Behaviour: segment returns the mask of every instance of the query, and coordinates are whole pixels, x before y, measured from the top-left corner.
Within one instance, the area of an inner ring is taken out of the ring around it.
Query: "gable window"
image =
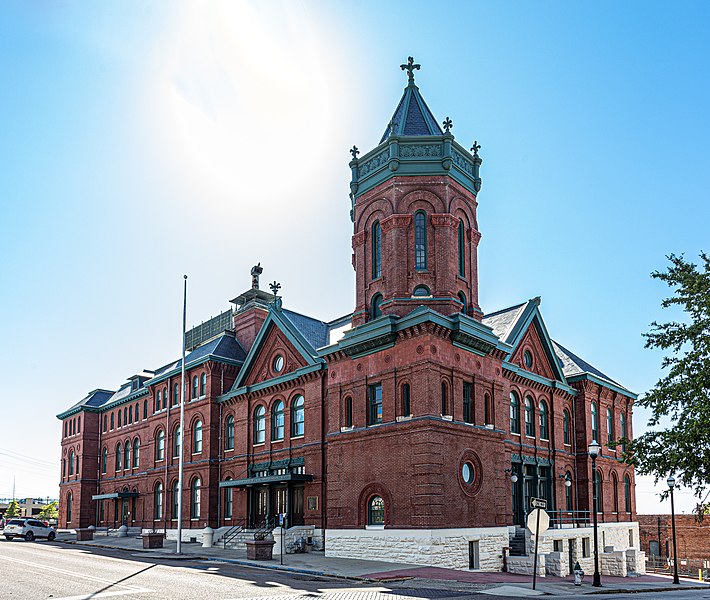
[[[132,465],[134,469],[139,467],[139,439],[136,437],[133,442],[133,461]]]
[[[376,293],[373,297],[371,301],[371,318],[376,319],[382,315],[381,307],[383,300],[382,294]]]
[[[195,478],[192,483],[191,488],[191,519],[199,519],[201,513],[200,509],[201,499],[201,482],[199,478]]]
[[[122,464],[123,454],[122,447],[121,443],[118,443],[116,447],[115,464],[115,470],[118,471],[122,470]]]
[[[179,426],[174,430],[173,443],[173,457],[179,457],[180,453],[181,443],[181,430]]]
[[[201,453],[202,451],[203,429],[203,425],[201,420],[198,420],[195,424],[193,430],[193,453]]]
[[[564,409],[563,414],[563,441],[565,445],[571,445],[570,420],[570,415],[567,409]]]
[[[304,399],[302,395],[298,395],[292,402],[291,413],[291,437],[296,437],[303,436],[305,432],[305,416]]]
[[[164,459],[165,455],[165,434],[162,429],[158,431],[156,438],[156,460],[160,461]]]
[[[206,394],[206,373],[202,373],[200,380],[200,397],[204,397]]]
[[[378,424],[382,422],[382,388],[381,384],[376,384],[368,386],[368,425]]]
[[[191,399],[196,399],[198,396],[198,390],[199,384],[198,377],[195,375],[192,380],[192,392]]]
[[[254,444],[259,444],[265,442],[265,407],[261,405],[255,408],[254,415]]]
[[[600,438],[599,433],[599,417],[597,404],[594,402],[592,402],[591,407],[591,417],[592,435],[592,439],[597,442]]]
[[[279,354],[274,359],[272,363],[272,368],[275,373],[279,373],[283,370],[284,366],[284,358],[283,356]]]
[[[520,404],[518,396],[513,390],[510,394],[510,432],[516,434],[520,434]]]
[[[615,438],[614,425],[613,413],[611,408],[607,408],[607,435],[608,443],[613,442]]]
[[[353,427],[352,403],[352,399],[349,395],[345,400],[345,426],[349,428]]]
[[[533,362],[532,354],[529,350],[525,350],[523,356],[523,358],[524,366],[528,369],[532,368]]]
[[[284,436],[284,403],[280,400],[274,404],[272,411],[272,441],[279,440],[283,440]]]
[[[624,478],[624,494],[625,508],[625,512],[630,513],[632,512],[631,495],[631,487],[630,478],[627,474]]]
[[[155,488],[154,495],[154,519],[158,520],[162,519],[163,511],[163,487],[161,482],[158,482]]]
[[[381,230],[379,221],[376,221],[372,226],[372,254],[371,258],[372,266],[372,279],[375,280],[381,276]]]
[[[405,383],[402,387],[402,414],[405,416],[411,416],[411,392],[409,383]]]
[[[458,275],[465,278],[465,229],[464,222],[460,218],[458,228]]]
[[[101,472],[106,474],[107,470],[107,459],[108,451],[106,447],[104,447],[102,451],[101,460]]]
[[[466,315],[468,311],[467,306],[467,302],[465,294],[462,292],[458,292],[458,298],[462,306],[461,307],[461,312]]]
[[[548,408],[547,404],[544,400],[539,403],[539,424],[540,438],[545,440],[549,439],[548,424]]]
[[[234,448],[235,429],[234,424],[234,417],[231,415],[229,415],[226,420],[225,435],[225,450],[233,450]]]
[[[529,396],[525,398],[525,428],[526,436],[533,437],[535,436],[534,409],[534,404],[532,398]]]
[[[179,403],[179,385],[180,384],[176,383],[173,386],[173,406],[177,406]]]
[[[463,419],[465,423],[473,423],[472,412],[472,384],[469,382],[463,382]]]
[[[375,526],[384,526],[385,522],[385,510],[383,498],[379,496],[373,496],[368,503],[368,525]]]
[[[426,225],[427,217],[423,211],[417,211],[414,216],[415,259],[415,270],[427,270],[427,229]]]

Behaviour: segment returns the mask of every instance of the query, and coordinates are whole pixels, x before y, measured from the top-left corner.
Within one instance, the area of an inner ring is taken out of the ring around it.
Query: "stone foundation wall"
[[[508,572],[512,573],[529,575],[533,575],[533,568],[534,556],[527,556],[523,557],[519,556],[512,556],[507,558],[507,566]],[[546,565],[547,555],[538,555],[537,573],[538,575],[544,577],[546,573]]]
[[[327,557],[371,559],[465,570],[469,570],[469,542],[479,541],[479,565],[481,571],[501,571],[503,566],[502,549],[508,546],[508,527],[480,528],[407,530],[397,529],[356,529],[326,530],[325,553]]]

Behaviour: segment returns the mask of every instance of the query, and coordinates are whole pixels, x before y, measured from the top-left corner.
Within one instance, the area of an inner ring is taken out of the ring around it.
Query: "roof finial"
[[[358,148],[354,145],[350,151],[351,155],[352,153],[353,160],[357,160],[357,156],[360,152]]]
[[[478,152],[481,148],[481,146],[475,139],[473,145],[470,150],[473,152],[474,156],[478,157]]]
[[[449,133],[451,128],[453,127],[453,123],[449,117],[447,116],[443,123],[442,123],[444,127],[445,131],[445,133]]]
[[[420,64],[415,64],[412,56],[409,56],[406,64],[400,65],[400,69],[408,71],[408,85],[414,85],[414,75],[413,71],[421,68]]]
[[[388,125],[389,131],[389,136],[397,135],[395,131],[398,124],[394,119],[391,119]]]
[[[282,306],[282,299],[277,295],[279,290],[281,289],[281,284],[275,281],[268,285],[269,286],[274,296],[273,305],[276,310],[281,310]]]

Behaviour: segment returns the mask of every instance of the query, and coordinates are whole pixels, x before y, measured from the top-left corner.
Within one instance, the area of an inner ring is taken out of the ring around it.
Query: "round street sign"
[[[546,532],[549,528],[550,521],[548,513],[542,509],[533,509],[528,516],[526,521],[527,527],[533,535],[540,535]],[[538,519],[538,513],[539,515],[539,522]]]

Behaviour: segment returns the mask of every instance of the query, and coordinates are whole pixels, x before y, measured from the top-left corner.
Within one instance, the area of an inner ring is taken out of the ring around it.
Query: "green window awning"
[[[307,482],[312,481],[313,475],[288,473],[286,474],[265,476],[259,477],[254,477],[224,481],[219,483],[219,488],[234,487],[245,487],[257,485],[265,485],[277,483],[294,482]]]
[[[123,498],[134,498],[139,496],[138,492],[118,492],[114,493],[102,494],[96,495],[92,495],[92,500],[122,499]]]

